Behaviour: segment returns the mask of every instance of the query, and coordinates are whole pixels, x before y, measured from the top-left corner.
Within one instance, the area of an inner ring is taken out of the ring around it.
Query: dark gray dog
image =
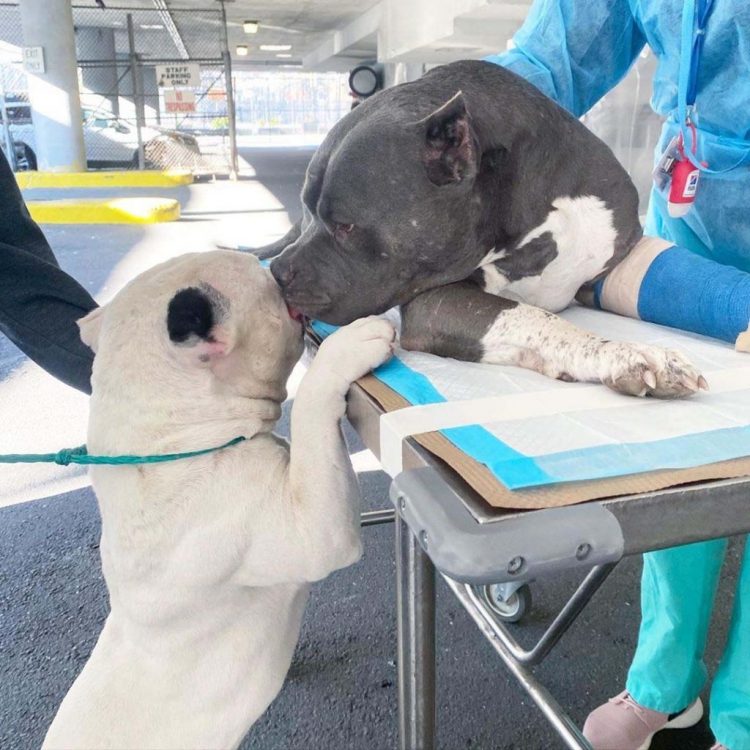
[[[624,393],[668,397],[689,395],[706,384],[698,372],[678,353],[641,345],[607,341],[582,330],[553,315],[577,298],[587,301],[593,283],[622,261],[641,238],[637,191],[609,148],[574,118],[517,75],[490,63],[465,61],[439,67],[417,81],[388,89],[365,101],[336,124],[310,162],[302,195],[304,216],[285,238],[259,252],[266,257],[280,254],[270,266],[289,305],[308,316],[339,325],[401,305],[403,347],[466,360],[519,365],[560,379],[599,382]]]

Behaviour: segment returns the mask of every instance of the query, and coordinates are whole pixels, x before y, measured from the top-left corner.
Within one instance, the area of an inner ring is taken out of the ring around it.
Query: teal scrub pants
[[[697,698],[706,683],[707,673],[703,658],[717,587],[727,544],[724,538],[645,554],[641,594],[642,617],[637,648],[628,676],[626,688],[637,702],[653,710],[671,714],[682,710]],[[745,551],[736,590],[728,640],[710,692],[710,726],[718,741],[732,750],[750,750],[750,543]],[[704,255],[708,253],[696,236],[680,222],[671,219],[661,211],[663,200],[654,196],[649,211],[646,233],[658,235]]]
[[[637,702],[653,710],[670,713],[682,710],[698,697],[708,677],[703,657],[718,582],[727,544],[725,538],[645,554],[641,596],[642,617],[637,648],[628,676],[626,688]],[[750,750],[750,545],[747,544],[735,593],[733,612],[727,642],[710,694],[710,726],[718,741],[732,750]]]

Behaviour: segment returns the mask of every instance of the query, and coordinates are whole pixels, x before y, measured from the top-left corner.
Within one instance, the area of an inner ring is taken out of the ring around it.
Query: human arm
[[[522,26],[514,36],[514,49],[489,57],[487,61],[502,65],[527,80],[576,116],[581,116],[624,77],[647,41],[627,0],[535,0]]]
[[[55,377],[84,392],[90,392],[90,376],[93,353],[80,340],[76,322],[97,305],[85,289],[61,269],[41,230],[32,219],[25,205],[14,176],[4,156],[0,154],[0,194],[3,200],[0,215],[0,331],[28,356]]]

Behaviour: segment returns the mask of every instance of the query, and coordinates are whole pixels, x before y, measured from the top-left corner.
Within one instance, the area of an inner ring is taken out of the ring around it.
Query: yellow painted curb
[[[193,173],[186,171],[133,171],[102,171],[80,172],[48,172],[26,171],[16,173],[16,179],[21,189],[56,188],[96,188],[119,187],[177,187],[193,183]]]
[[[115,198],[117,199],[29,201],[27,205],[33,219],[40,224],[146,224],[171,221],[180,219],[180,206],[177,200],[158,198]]]

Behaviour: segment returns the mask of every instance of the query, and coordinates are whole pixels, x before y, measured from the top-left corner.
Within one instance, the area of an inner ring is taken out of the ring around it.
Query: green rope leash
[[[56,453],[40,454],[12,454],[0,455],[0,463],[53,463],[64,466],[71,464],[124,465],[159,463],[184,459],[203,455],[230,447],[245,440],[245,436],[238,436],[226,443],[216,447],[188,452],[156,455],[139,456],[135,455],[105,456],[89,455],[85,445],[61,450]]]

